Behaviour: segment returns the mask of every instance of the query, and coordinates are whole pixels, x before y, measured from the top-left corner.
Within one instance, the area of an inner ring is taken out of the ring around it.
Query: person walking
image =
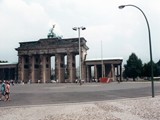
[[[0,102],[2,99],[2,95],[1,86],[0,89]],[[2,81],[0,81],[0,86],[2,83]]]
[[[5,99],[6,89],[5,81],[3,81],[1,85],[1,93],[0,100],[1,100]],[[3,99],[3,97],[4,97],[4,98]]]
[[[6,92],[5,95],[5,101],[8,101],[10,98],[10,82],[8,81],[6,81],[5,92]]]

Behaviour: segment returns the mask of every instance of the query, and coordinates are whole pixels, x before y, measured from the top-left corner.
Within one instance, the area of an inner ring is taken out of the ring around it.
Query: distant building
[[[18,77],[17,79],[18,73],[18,63],[9,63],[5,62],[7,63],[0,63],[0,80],[15,80],[13,81],[18,82]]]
[[[87,76],[86,78],[88,82],[91,82],[97,80],[95,81],[99,81],[100,78],[106,77],[112,79],[113,81],[118,80],[122,81],[122,66],[123,58],[102,58],[104,59],[100,58],[96,58],[94,59],[88,59],[85,61],[86,69],[86,76]]]

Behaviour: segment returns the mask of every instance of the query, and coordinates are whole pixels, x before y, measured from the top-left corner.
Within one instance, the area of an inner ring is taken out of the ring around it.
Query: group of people
[[[6,101],[10,100],[10,82],[8,81],[3,81],[1,85],[0,94],[0,100]]]

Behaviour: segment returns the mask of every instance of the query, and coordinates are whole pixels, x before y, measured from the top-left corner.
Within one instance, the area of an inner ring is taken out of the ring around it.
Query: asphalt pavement
[[[35,105],[56,104],[71,103],[88,102],[97,101],[116,100],[121,99],[134,98],[152,96],[151,86],[151,82],[123,82],[121,83],[113,82],[108,84],[104,83],[85,83],[81,85],[74,83],[60,83],[40,84],[16,84],[13,86],[11,86],[11,100],[6,102],[2,101],[0,101],[0,107],[14,106]],[[155,97],[157,96],[156,95],[160,95],[160,82],[155,82],[154,87],[155,92]]]

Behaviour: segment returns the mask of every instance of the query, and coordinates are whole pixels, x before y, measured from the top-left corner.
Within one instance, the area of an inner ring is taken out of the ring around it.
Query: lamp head
[[[119,9],[123,9],[125,6],[126,5],[123,5],[119,6]]]
[[[81,27],[82,31],[83,30],[87,29],[85,27]]]
[[[77,27],[73,27],[75,28],[71,28],[76,31],[77,29]]]

